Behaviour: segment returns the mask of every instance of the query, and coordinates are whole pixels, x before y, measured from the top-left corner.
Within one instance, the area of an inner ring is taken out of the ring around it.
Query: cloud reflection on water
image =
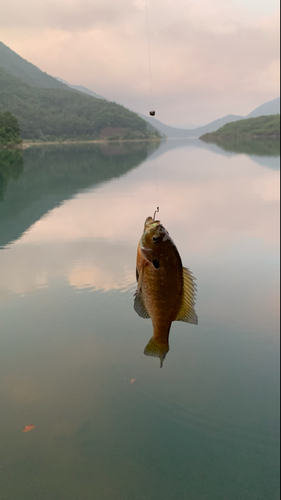
[[[191,268],[198,279],[199,286],[198,305],[200,317],[238,323],[243,320],[244,324],[261,325],[272,324],[272,329],[277,325],[278,279],[276,275],[276,262],[279,245],[279,172],[258,166],[246,155],[232,156],[228,158],[207,150],[190,147],[168,151],[156,160],[149,159],[140,167],[117,179],[112,180],[94,189],[85,191],[53,210],[33,225],[15,244],[1,251],[0,268],[0,303],[11,299],[14,294],[20,295],[33,293],[40,289],[56,287],[69,287],[76,291],[126,291],[134,288],[136,247],[146,216],[151,215],[159,198],[160,218],[177,245],[184,265]]]
[[[113,290],[125,291],[134,286],[135,276],[135,264],[131,247],[123,245],[115,246],[115,253],[112,254],[112,245],[105,242],[84,241],[86,242],[72,242],[68,245],[59,243],[55,244],[37,245],[14,245],[8,250],[2,251],[0,265],[1,280],[0,287],[0,303],[9,299],[15,294],[22,295],[29,294],[48,287],[58,286],[62,287],[69,286],[76,290],[100,290],[106,292]]]
[[[90,192],[80,194],[74,199],[55,209],[47,216],[40,220],[19,240],[20,244],[57,241],[69,241],[86,238],[102,239],[113,242],[125,241],[133,245],[138,241],[140,229],[146,216],[151,214],[158,203],[160,207],[160,217],[165,225],[169,228],[178,244],[189,252],[204,252],[217,249],[242,237],[258,238],[270,243],[277,243],[278,239],[279,215],[276,209],[280,198],[279,184],[280,172],[256,166],[247,156],[236,156],[228,159],[204,150],[178,150],[166,153],[157,162],[147,161],[141,168],[127,174],[125,178],[114,180]]]

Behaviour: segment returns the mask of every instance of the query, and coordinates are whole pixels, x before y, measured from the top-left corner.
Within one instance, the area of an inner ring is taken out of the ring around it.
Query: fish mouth
[[[159,226],[161,222],[159,220],[155,220],[150,216],[148,217],[147,218],[145,222],[144,229],[145,232],[148,228],[150,229]]]

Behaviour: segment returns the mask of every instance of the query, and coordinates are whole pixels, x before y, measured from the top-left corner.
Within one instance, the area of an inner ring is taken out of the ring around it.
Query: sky
[[[0,0],[0,40],[20,55],[51,75],[59,77],[72,84],[86,86],[95,92],[138,112],[148,114],[152,107],[156,110],[156,119],[170,125],[202,125],[228,114],[246,115],[258,106],[279,96],[279,67],[280,63],[279,28],[280,9],[278,0],[69,0],[24,0]],[[151,59],[151,76],[150,80],[148,51]]]

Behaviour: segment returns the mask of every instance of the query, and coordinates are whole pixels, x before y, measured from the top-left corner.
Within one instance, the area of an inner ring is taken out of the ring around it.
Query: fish
[[[164,360],[169,350],[169,338],[172,321],[181,321],[197,325],[198,317],[195,311],[196,291],[195,279],[189,269],[183,267],[180,255],[171,237],[159,220],[155,220],[151,217],[146,217],[143,233],[137,247],[136,271],[137,289],[134,300],[134,309],[141,318],[151,318],[153,329],[153,334],[144,351],[145,355],[160,358],[160,368],[162,368]]]

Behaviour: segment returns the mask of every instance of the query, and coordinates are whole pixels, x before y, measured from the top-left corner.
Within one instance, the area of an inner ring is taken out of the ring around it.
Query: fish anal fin
[[[162,368],[164,360],[166,356],[169,351],[169,344],[167,343],[161,343],[157,341],[154,337],[152,337],[146,347],[143,353],[147,356],[158,357],[160,360],[160,368]]]
[[[195,279],[187,268],[183,268],[183,293],[181,305],[177,316],[175,321],[181,321],[186,322],[192,324],[198,324],[198,317],[196,313],[194,308],[196,297],[196,290]]]
[[[136,312],[140,317],[145,319],[150,318],[144,303],[143,298],[142,292],[139,290],[138,290],[135,295],[134,304],[134,309]]]

